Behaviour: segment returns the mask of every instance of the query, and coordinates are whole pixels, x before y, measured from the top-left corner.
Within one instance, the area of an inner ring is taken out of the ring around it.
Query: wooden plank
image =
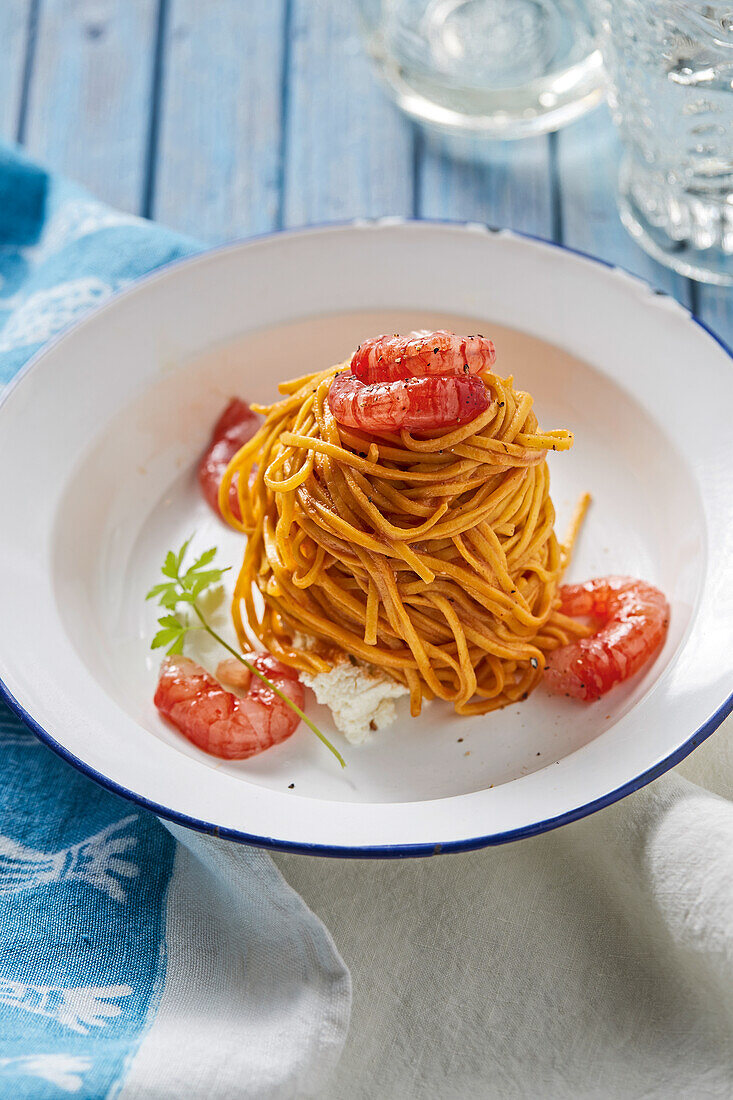
[[[730,288],[701,284],[697,284],[694,289],[693,296],[693,308],[697,316],[716,333],[733,350],[733,292]]]
[[[35,62],[30,83],[26,135],[28,151],[54,169],[77,179],[102,199],[126,211],[139,212],[144,192],[150,101],[155,50],[158,0],[69,0],[42,0],[38,20]]]
[[[516,229],[546,237],[553,236],[553,200],[548,138],[541,137],[517,141],[474,145],[473,160],[451,159],[430,141],[422,141],[418,160],[417,211],[420,216],[484,222],[492,225]]]
[[[362,49],[352,4],[293,0],[289,71],[286,92],[283,223],[287,225],[387,214],[410,215],[413,209],[413,130],[383,92]]]
[[[165,43],[156,188],[152,209],[156,219],[208,242],[271,230],[279,219],[281,171],[281,113],[286,0],[216,0],[204,9],[199,0],[172,0]]]
[[[562,231],[564,243],[619,265],[673,295],[685,304],[689,303],[689,282],[657,263],[638,247],[621,224],[615,203],[615,182],[620,151],[617,137],[606,108],[601,108],[573,125],[558,133],[555,140],[556,172],[560,183],[559,192]]]
[[[2,62],[0,66],[0,136],[7,140],[16,139],[21,102],[31,8],[31,0],[4,0],[0,5],[0,41],[2,45]]]

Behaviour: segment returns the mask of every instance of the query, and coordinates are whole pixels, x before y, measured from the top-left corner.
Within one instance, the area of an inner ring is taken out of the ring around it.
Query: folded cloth
[[[0,703],[0,1100],[59,1097],[176,1100],[186,1097],[215,1100],[319,1095],[340,1053],[349,1022],[350,978],[325,928],[285,882],[266,853],[170,826],[169,832],[151,814],[101,789],[51,753]],[[54,178],[11,149],[0,149],[0,382],[7,382],[37,349],[85,311],[145,272],[196,250],[196,244],[141,219],[112,211],[72,185]]]
[[[324,1100],[423,1100],[428,1097],[443,1100],[727,1100],[733,1097],[733,718],[729,720],[679,768],[619,803],[584,820],[539,837],[473,853],[391,863],[324,860],[277,854],[276,861],[290,882],[330,927],[354,979],[352,1028],[342,1058],[323,1095]]]

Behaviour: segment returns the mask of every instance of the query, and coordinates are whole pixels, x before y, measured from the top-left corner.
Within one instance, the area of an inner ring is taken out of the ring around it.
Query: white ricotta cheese
[[[327,705],[330,709],[336,726],[352,744],[362,743],[374,729],[381,729],[392,723],[397,715],[394,700],[408,693],[408,689],[379,670],[361,663],[353,664],[347,659],[333,666],[329,672],[316,674],[300,673],[301,681],[313,690],[319,703]]]

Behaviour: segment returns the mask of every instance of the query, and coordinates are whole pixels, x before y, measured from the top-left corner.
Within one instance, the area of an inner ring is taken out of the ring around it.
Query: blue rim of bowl
[[[504,832],[449,842],[363,846],[340,846],[291,842],[246,833],[240,830],[222,827],[184,814],[146,798],[113,781],[71,753],[35,720],[0,678],[0,697],[43,743],[65,761],[107,790],[124,798],[166,820],[201,833],[274,851],[342,858],[411,858],[476,850],[538,835],[586,817],[620,800],[651,782],[678,764],[714,732],[733,711],[733,691],[699,728],[673,752],[643,772],[605,795],[554,817]],[[323,230],[407,225],[461,228],[514,237],[565,252],[621,274],[657,295],[669,298],[733,360],[733,351],[709,326],[675,298],[619,265],[575,248],[532,234],[473,221],[442,219],[414,219],[399,217],[355,219],[321,223],[256,235],[210,248],[165,263],[139,278],[44,344],[6,386],[0,398],[0,407],[49,350],[64,339],[79,325],[114,305],[117,300],[139,290],[141,286],[163,276],[172,269],[251,243]]]

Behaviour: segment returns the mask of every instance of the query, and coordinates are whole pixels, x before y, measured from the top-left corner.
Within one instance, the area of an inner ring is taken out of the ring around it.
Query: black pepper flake
[[[466,363],[465,362],[463,369],[464,369],[464,373],[468,373],[469,371],[469,365]]]
[[[296,784],[292,783],[288,785],[288,789],[294,789],[295,785]]]
[[[540,756],[541,754],[542,753],[538,752],[537,751],[536,756]]]
[[[464,739],[461,737],[460,737],[456,739],[458,743],[462,743]]]
[[[505,403],[503,401],[499,403],[499,407],[504,407]]]
[[[538,667],[538,662],[537,658],[534,657],[530,659],[530,664],[533,669],[537,669]]]
[[[438,346],[433,349],[433,353],[436,354],[438,354],[439,350]]]
[[[521,697],[522,700],[526,700],[528,697],[528,692],[524,692]]]

